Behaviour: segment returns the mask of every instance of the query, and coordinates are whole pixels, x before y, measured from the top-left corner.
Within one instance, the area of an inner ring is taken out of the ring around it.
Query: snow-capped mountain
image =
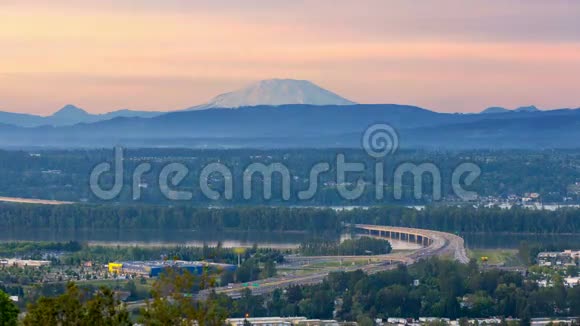
[[[262,105],[266,105],[275,106],[289,104],[330,105],[350,105],[357,104],[332,92],[322,88],[307,80],[281,79],[270,79],[268,80],[263,80],[236,91],[222,94],[217,96],[205,104],[189,108],[191,110],[215,108],[235,108]]]

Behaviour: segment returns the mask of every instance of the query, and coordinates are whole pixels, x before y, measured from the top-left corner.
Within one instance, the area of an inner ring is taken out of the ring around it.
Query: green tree
[[[84,319],[86,325],[103,326],[114,325],[125,326],[131,324],[128,312],[123,307],[119,308],[119,302],[115,297],[113,291],[108,288],[102,288],[94,297],[86,303],[86,315]]]
[[[269,259],[264,263],[264,267],[261,273],[261,278],[265,278],[274,277],[277,273],[275,262],[271,259]]]
[[[212,286],[214,282],[205,275],[198,278],[186,271],[182,272],[172,268],[168,268],[163,272],[158,280],[154,284],[152,292],[152,300],[147,300],[146,307],[141,310],[141,315],[140,322],[145,325],[221,325],[228,314],[224,307],[219,306],[211,295],[205,300],[198,300],[194,298],[196,287],[203,290]]]
[[[236,273],[236,277],[238,282],[246,282],[256,280],[260,275],[260,269],[257,260],[253,258],[249,258],[237,269]]]
[[[268,302],[268,314],[271,316],[280,316],[282,315],[282,311],[284,307],[284,302],[282,296],[282,291],[279,289],[275,289],[272,295],[272,299]]]
[[[137,297],[137,287],[134,280],[130,280],[130,281],[126,283],[124,287],[126,291],[130,292],[129,301],[135,300]]]
[[[580,272],[578,267],[575,265],[568,265],[566,269],[566,274],[571,277],[577,277]]]
[[[66,292],[60,296],[48,298],[43,296],[35,303],[29,305],[27,313],[23,321],[23,325],[59,325],[66,326],[70,325],[81,326],[99,326],[112,325],[119,326],[132,325],[128,313],[110,289],[104,287],[99,290],[94,296],[87,300],[88,296],[73,283],[69,283]]]
[[[357,320],[358,324],[362,326],[371,326],[375,325],[375,324],[371,318],[369,316],[365,315],[361,315]]]
[[[14,303],[6,293],[0,290],[0,326],[11,326],[17,324],[18,316],[19,311],[17,307]]]
[[[572,315],[576,315],[576,316],[580,315],[580,287],[576,285],[576,287],[570,289],[569,293],[568,294],[568,298],[571,311],[570,311]]]
[[[252,317],[263,316],[267,310],[264,307],[264,298],[260,296],[253,296],[250,289],[247,288],[242,291],[240,299],[236,300],[235,304],[236,310],[236,314],[242,316],[248,315]]]

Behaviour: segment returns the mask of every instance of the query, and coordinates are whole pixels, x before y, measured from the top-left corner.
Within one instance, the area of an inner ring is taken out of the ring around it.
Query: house
[[[573,287],[578,286],[580,285],[580,277],[568,277],[564,279],[564,284],[569,287]]]

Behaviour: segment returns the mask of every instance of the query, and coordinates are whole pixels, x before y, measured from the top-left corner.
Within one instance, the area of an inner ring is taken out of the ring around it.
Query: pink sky
[[[276,78],[306,79],[359,103],[390,103],[411,104],[446,112],[476,112],[490,106],[514,107],[533,104],[541,108],[580,107],[580,1],[509,1],[384,1],[303,0],[299,1],[151,0],[57,0],[51,1],[3,0],[0,6],[0,110],[18,112],[48,114],[70,102],[93,112],[105,112],[123,108],[142,110],[177,110],[206,102],[213,96],[261,79]]]

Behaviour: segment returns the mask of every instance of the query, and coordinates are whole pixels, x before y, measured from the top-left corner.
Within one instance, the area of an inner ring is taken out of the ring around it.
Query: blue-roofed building
[[[114,272],[126,274],[134,274],[151,277],[156,277],[163,273],[168,268],[174,268],[181,271],[187,271],[195,275],[201,275],[204,271],[218,273],[226,270],[235,271],[237,267],[235,265],[214,263],[194,261],[179,261],[132,261],[116,263],[112,263],[108,264],[115,267]]]

